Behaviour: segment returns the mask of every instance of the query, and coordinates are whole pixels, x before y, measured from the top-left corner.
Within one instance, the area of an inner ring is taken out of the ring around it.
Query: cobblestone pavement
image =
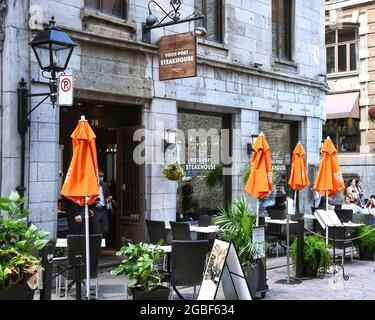
[[[269,290],[263,300],[332,300],[336,299],[341,300],[375,300],[375,262],[354,260],[354,262],[345,262],[345,272],[350,277],[348,281],[343,281],[342,272],[335,275],[336,283],[332,274],[326,274],[323,279],[318,278],[306,280],[299,284],[290,285],[277,283],[278,280],[285,279],[286,275],[286,266],[280,267],[280,265],[285,265],[285,257],[280,257],[277,259],[268,259],[267,264],[268,268],[267,273]],[[99,276],[99,300],[123,300],[127,299],[126,290],[127,276],[112,276],[108,271]],[[193,288],[186,288],[180,290],[185,299],[189,300],[193,299]],[[75,291],[74,285],[68,295],[69,300],[75,300]],[[221,286],[217,295],[217,300],[223,300],[225,299]],[[57,298],[53,291],[52,299],[56,300],[65,298]],[[178,299],[175,293],[173,293],[172,299]],[[86,289],[82,287],[83,295]],[[292,276],[295,274],[291,269]]]

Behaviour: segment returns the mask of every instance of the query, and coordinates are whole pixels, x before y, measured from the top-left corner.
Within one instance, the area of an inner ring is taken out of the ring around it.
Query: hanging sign
[[[196,77],[196,36],[191,32],[185,33],[161,37],[159,43],[159,81],[192,77]]]
[[[73,76],[64,75],[59,77],[58,98],[58,104],[61,106],[72,106],[73,104]]]

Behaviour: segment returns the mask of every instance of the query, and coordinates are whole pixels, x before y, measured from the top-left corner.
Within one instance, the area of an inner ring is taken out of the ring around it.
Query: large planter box
[[[0,289],[0,300],[33,300],[34,298],[34,290],[31,290],[28,286],[28,285],[22,282],[15,285],[13,285],[9,288],[5,290],[6,289]]]
[[[375,261],[375,250],[372,250],[368,248],[361,249],[360,247],[359,252],[359,256],[360,260],[371,261]]]
[[[138,288],[134,288],[133,291],[133,300],[169,300],[170,290],[168,287],[163,286],[159,286],[159,287],[151,291],[143,291]]]

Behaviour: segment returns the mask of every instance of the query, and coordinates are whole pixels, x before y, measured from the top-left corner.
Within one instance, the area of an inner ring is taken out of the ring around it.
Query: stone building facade
[[[361,179],[366,198],[374,193],[375,157],[375,112],[374,87],[374,78],[375,56],[374,46],[375,28],[375,1],[332,1],[326,1],[326,44],[331,53],[327,52],[327,79],[330,89],[329,95],[327,99],[327,120],[326,127],[337,121],[339,133],[337,138],[340,164],[343,171],[344,178],[352,177]],[[343,114],[330,117],[330,107],[334,114],[336,105],[343,104],[344,97],[349,97],[350,108],[353,116]],[[351,138],[358,148],[345,148],[345,139]],[[351,51],[343,53],[338,51],[347,46],[351,45]],[[333,130],[328,130],[325,127],[327,134],[331,134]],[[350,64],[340,63],[346,59]],[[350,102],[350,96],[355,98]],[[336,47],[337,52],[333,54]],[[330,59],[330,53],[333,60]],[[338,37],[334,38],[337,33]]]
[[[26,192],[32,221],[56,235],[57,221],[57,200],[70,149],[69,135],[81,113],[85,113],[98,137],[98,150],[106,149],[102,159],[115,159],[119,160],[114,168],[105,171],[115,179],[121,169],[121,181],[117,181],[117,196],[122,198],[121,211],[115,219],[116,239],[136,231],[143,238],[144,218],[167,221],[176,219],[176,198],[177,183],[166,180],[160,172],[164,163],[155,161],[141,168],[129,165],[132,143],[123,137],[137,127],[144,127],[152,134],[146,142],[146,155],[162,148],[163,131],[158,124],[163,123],[165,129],[177,129],[180,111],[225,116],[227,127],[236,130],[231,139],[232,162],[226,184],[228,201],[245,195],[241,172],[250,159],[246,149],[252,135],[259,133],[260,121],[285,123],[290,126],[289,135],[293,141],[301,141],[305,147],[307,160],[312,172],[320,162],[319,152],[323,123],[326,117],[325,106],[326,85],[322,76],[325,71],[324,36],[325,1],[275,1],[288,5],[289,18],[274,16],[275,2],[270,0],[243,1],[233,0],[222,1],[220,28],[222,33],[219,41],[198,39],[197,77],[159,82],[158,69],[157,42],[160,36],[195,30],[196,23],[187,23],[151,30],[151,44],[142,42],[142,24],[148,15],[147,0],[123,0],[122,9],[127,14],[121,17],[105,13],[103,8],[92,8],[93,1],[69,0],[62,2],[51,0],[34,0],[26,1],[6,0],[2,9],[1,92],[1,150],[0,161],[1,195],[5,196],[20,185],[20,139],[17,129],[17,91],[20,79],[24,78],[31,93],[42,92],[49,89],[28,43],[53,15],[57,23],[77,44],[66,72],[74,75],[75,106],[66,108],[52,107],[48,100],[31,114],[26,146]],[[182,15],[187,16],[197,8],[196,0],[184,0],[181,7]],[[309,211],[309,192],[305,190],[300,193],[300,210]],[[288,46],[288,57],[274,53],[275,40],[278,48]],[[273,36],[276,29],[283,33],[288,32],[289,39]],[[161,17],[162,12],[151,4],[152,11]],[[32,108],[41,99],[33,98],[30,103]],[[170,1],[159,1],[160,5],[168,7]],[[138,214],[137,210],[145,212],[139,220]],[[289,29],[276,23],[288,23]],[[254,210],[256,202],[251,198]],[[129,129],[112,130],[120,127]]]

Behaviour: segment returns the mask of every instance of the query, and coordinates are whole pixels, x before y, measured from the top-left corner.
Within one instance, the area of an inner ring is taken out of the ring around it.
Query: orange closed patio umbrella
[[[294,191],[295,189],[294,196],[294,206],[296,206],[297,194],[297,190],[301,190],[307,187],[310,183],[307,173],[306,168],[305,150],[299,141],[293,152],[292,157],[291,174],[288,183]],[[289,245],[289,214],[287,214],[287,225],[286,223],[287,229],[287,278],[286,283],[289,284],[290,282],[290,275],[289,254],[290,250]],[[298,282],[295,280],[294,278],[294,282]]]
[[[88,205],[95,201],[99,194],[98,166],[97,161],[97,155],[95,141],[96,136],[84,116],[82,116],[77,127],[71,135],[73,146],[73,155],[61,192],[62,195],[81,206],[85,206],[85,223],[86,245],[86,295],[88,300],[90,297],[90,272],[89,239],[89,224]]]
[[[245,187],[245,191],[252,195],[253,197],[257,198],[257,217],[256,224],[258,227],[259,213],[259,199],[262,199],[266,197],[272,189],[272,168],[271,163],[270,148],[268,143],[263,133],[261,132],[252,147],[253,147],[254,153],[251,162],[251,171],[247,182]]]
[[[328,196],[334,195],[337,191],[341,190],[345,187],[340,166],[338,162],[337,155],[337,151],[330,138],[331,137],[327,137],[321,149],[322,158],[316,180],[313,189],[317,191],[321,194],[326,196],[326,210],[328,207]]]
[[[291,175],[289,179],[288,183],[293,190],[301,190],[307,187],[310,183],[307,173],[306,167],[305,151],[300,141],[298,143],[293,151],[292,160]]]

